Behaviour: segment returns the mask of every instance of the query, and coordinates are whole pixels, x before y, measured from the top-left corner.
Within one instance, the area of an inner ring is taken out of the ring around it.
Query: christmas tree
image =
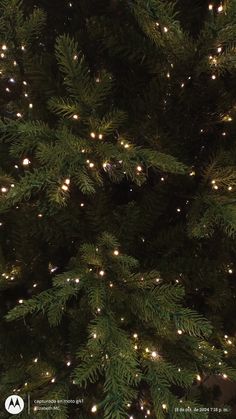
[[[0,85],[1,89],[0,152],[0,299],[1,303],[0,344],[2,418],[10,417],[4,408],[4,401],[10,394],[22,396],[27,406],[18,417],[87,419],[196,418],[234,417],[233,404],[217,403],[217,395],[205,385],[213,377],[225,383],[236,380],[235,339],[235,276],[236,192],[235,105],[236,81],[235,40],[236,36],[236,2],[189,5],[187,1],[179,4],[157,0],[114,0],[60,1],[52,5],[42,1],[2,0],[0,4]]]

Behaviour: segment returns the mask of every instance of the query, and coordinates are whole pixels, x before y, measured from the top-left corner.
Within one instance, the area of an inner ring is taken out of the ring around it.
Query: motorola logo
[[[18,414],[23,411],[24,407],[24,401],[20,396],[14,395],[12,395],[8,397],[5,402],[5,408],[8,413],[13,414],[13,415]]]

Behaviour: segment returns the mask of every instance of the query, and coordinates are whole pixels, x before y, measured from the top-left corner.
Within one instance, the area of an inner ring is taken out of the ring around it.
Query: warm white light
[[[34,285],[33,283],[33,288],[36,288],[37,287],[37,283],[35,283]]]
[[[16,115],[17,117],[21,118],[22,116],[22,114],[18,112]]]
[[[101,134],[99,134],[98,138],[101,139],[103,138],[103,135]]]
[[[33,104],[31,102],[29,105],[30,110],[31,109],[33,108]]]
[[[92,414],[93,413],[97,412],[97,407],[95,404],[91,409]]]
[[[55,378],[54,377],[51,381],[53,384],[55,382]]]
[[[179,208],[177,208],[177,212],[181,212],[181,209]]]
[[[89,163],[89,167],[92,168],[94,167],[94,163]]]
[[[223,378],[226,379],[228,378],[227,374],[223,374]]]
[[[157,352],[155,351],[154,350],[151,354],[152,357],[155,358],[158,356]]]
[[[134,333],[133,336],[136,340],[138,338],[138,334],[136,333]]]
[[[183,334],[183,331],[179,329],[177,332],[180,336],[181,335]]]
[[[21,299],[18,301],[20,305],[21,304],[23,303],[23,299]]]
[[[213,5],[211,4],[208,5],[209,10],[213,10]]]
[[[118,250],[114,250],[114,252],[113,252],[115,256],[118,256],[119,255],[119,251]]]
[[[7,188],[6,187],[2,187],[1,190],[1,192],[6,193],[7,192]]]
[[[213,74],[211,78],[214,80],[216,79],[216,75]]]
[[[69,361],[65,364],[69,367],[71,364],[71,362]]]
[[[218,54],[219,53],[222,51],[222,47],[218,47],[217,50]]]
[[[74,114],[73,117],[73,119],[78,120],[78,118],[79,118],[77,114]]]
[[[82,203],[81,202],[80,207],[84,207],[84,203]]]
[[[65,181],[66,186],[67,185],[70,185],[70,179],[68,177]]]
[[[228,189],[230,192],[232,190],[232,186],[229,186]]]
[[[166,404],[162,404],[162,408],[165,409],[167,408],[167,405]]]
[[[34,361],[34,363],[37,363],[38,362],[38,358],[35,358]]]
[[[7,50],[7,46],[5,44],[3,45],[2,46],[2,50]]]
[[[100,270],[99,274],[100,276],[104,276],[105,274],[104,270]]]
[[[232,269],[228,269],[228,273],[231,274],[233,273],[233,270]]]
[[[62,190],[67,191],[68,191],[68,186],[64,184],[61,186],[61,188]]]
[[[232,345],[232,341],[230,340],[229,340],[226,342],[230,345]]]
[[[78,279],[77,277],[75,280],[76,283],[79,283],[80,281],[79,277]]]
[[[216,185],[215,185],[212,187],[216,190],[218,190],[218,186]]]
[[[96,134],[93,132],[91,132],[90,135],[93,139],[94,138],[96,137]]]
[[[198,374],[196,378],[197,378],[198,381],[201,381],[201,376]]]
[[[39,218],[42,218],[43,216],[40,212],[38,215]]]
[[[163,28],[165,33],[169,32],[168,31],[168,28],[166,27]]]
[[[221,4],[218,8],[218,12],[221,13],[223,10],[223,6]]]
[[[142,171],[142,168],[139,164],[137,167],[137,171],[140,172]]]
[[[29,165],[31,163],[29,159],[28,158],[24,158],[26,159],[23,159],[22,164],[25,166]]]

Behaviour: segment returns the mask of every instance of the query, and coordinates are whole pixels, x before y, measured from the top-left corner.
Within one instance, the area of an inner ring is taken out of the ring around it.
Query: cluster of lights
[[[86,163],[90,166],[88,167],[93,168],[94,167],[94,163],[92,162],[89,161],[91,160],[87,160]]]
[[[223,12],[224,9],[222,4],[218,6],[217,10],[219,13]],[[209,4],[208,7],[209,10],[212,11],[214,7],[213,4]]]
[[[66,192],[67,191],[68,191],[70,183],[70,179],[69,178],[65,179],[65,180],[62,186],[61,187],[62,190]]]
[[[90,134],[91,138],[95,139],[96,137],[100,139],[103,139],[103,135],[101,134],[96,134],[95,132],[91,132]]]

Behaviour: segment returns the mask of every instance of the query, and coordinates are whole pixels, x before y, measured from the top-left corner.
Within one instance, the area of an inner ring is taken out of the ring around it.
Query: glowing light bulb
[[[230,192],[232,190],[232,186],[229,186],[228,189]]]
[[[138,172],[141,172],[142,170],[142,168],[139,164],[136,169],[137,169]]]
[[[1,53],[1,58],[4,58],[5,56],[5,54],[3,53]]]
[[[65,181],[66,186],[67,185],[70,185],[70,179],[68,177]]]
[[[78,56],[76,55],[74,55],[73,59],[76,60],[78,59]]]
[[[3,45],[2,46],[2,50],[7,50],[7,46],[5,44]]]
[[[183,334],[183,331],[179,329],[177,332],[180,336],[181,335]]]
[[[35,358],[34,361],[34,363],[37,363],[38,362],[38,358]]]
[[[31,102],[29,105],[30,110],[31,109],[33,108],[33,104]]]
[[[90,162],[92,163],[89,163],[89,167],[92,168],[94,167],[94,163]]]
[[[167,76],[167,78],[170,78],[170,73],[168,71]]]
[[[180,214],[181,210],[180,208],[179,208],[177,208],[177,212],[179,212]]]
[[[219,188],[217,185],[215,185],[212,187],[216,190],[220,189]]]
[[[64,191],[68,191],[68,189],[69,189],[67,185],[63,184],[61,187],[62,190]]]
[[[138,334],[136,333],[134,333],[133,336],[136,340],[138,338]]]
[[[211,77],[214,81],[216,79],[216,75],[213,74]]]
[[[74,120],[78,120],[78,118],[79,118],[77,114],[74,114],[73,117]]]
[[[84,207],[84,205],[86,204],[82,203],[81,202],[80,207]]]
[[[163,28],[163,29],[166,34],[168,32],[168,28],[166,27]]]
[[[51,381],[53,384],[55,382],[55,378],[52,378]]]
[[[34,285],[33,283],[33,288],[36,288],[37,287],[37,283],[35,283]]]
[[[23,44],[21,47],[22,52],[23,51],[25,50],[25,46]]]
[[[65,364],[69,367],[71,364],[71,362],[69,361]]]
[[[232,345],[232,341],[230,340],[229,340],[226,342],[230,345]]]
[[[97,411],[97,407],[95,404],[91,409],[92,414],[93,413],[96,413]]]
[[[104,276],[105,274],[104,270],[100,270],[99,274],[100,276]]]
[[[209,10],[213,10],[213,5],[211,4],[209,4],[208,7]]]
[[[22,162],[23,165],[26,166],[30,164],[31,163],[29,159],[28,158],[24,158]]]
[[[80,281],[79,277],[78,279],[77,277],[75,280],[76,283],[79,283]]]
[[[23,299],[21,299],[18,301],[20,305],[21,304],[23,303]]]
[[[93,132],[91,132],[90,135],[93,139],[94,138],[96,137],[96,134]]]
[[[125,144],[124,147],[125,148],[129,148],[129,144]]]
[[[156,358],[158,356],[156,351],[153,351],[151,354],[152,358]]]
[[[218,8],[218,12],[221,13],[223,10],[223,6],[221,4]]]
[[[226,132],[224,132],[223,131],[222,136],[226,136]]]
[[[228,378],[227,374],[223,374],[223,378],[226,379]]]
[[[167,405],[166,404],[162,404],[162,408],[165,409],[167,408]]]
[[[218,47],[217,50],[218,54],[219,53],[222,51],[222,47]]]
[[[233,273],[233,270],[232,269],[228,269],[228,273],[231,274]]]
[[[21,118],[22,116],[22,114],[18,112],[16,115],[17,117]]]
[[[2,187],[1,190],[2,193],[6,193],[7,192],[7,188],[6,187]]]
[[[99,134],[98,138],[101,139],[103,138],[103,135],[101,134]]]
[[[119,254],[119,251],[118,250],[114,250],[113,254],[116,256],[120,255]]]
[[[197,378],[198,381],[201,381],[201,376],[198,374],[196,378]]]

